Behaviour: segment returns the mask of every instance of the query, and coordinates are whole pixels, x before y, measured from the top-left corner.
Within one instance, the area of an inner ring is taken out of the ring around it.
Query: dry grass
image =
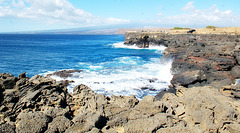
[[[195,34],[219,34],[236,35],[240,35],[240,27],[224,27],[222,28],[195,28],[196,32],[192,33]],[[179,30],[163,29],[158,29],[152,30],[146,31],[148,30],[143,31],[130,29],[132,30],[127,32],[142,32],[155,33],[159,33],[176,34],[187,34],[187,31],[190,31],[188,30],[183,29]]]

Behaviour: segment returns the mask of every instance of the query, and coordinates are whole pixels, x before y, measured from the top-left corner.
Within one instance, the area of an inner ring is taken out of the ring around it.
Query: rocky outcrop
[[[47,75],[49,77],[53,76],[57,76],[63,78],[65,78],[73,76],[73,73],[79,73],[83,71],[81,70],[60,70],[62,71],[58,71]]]
[[[227,79],[233,80],[230,84],[235,82],[235,79],[239,79],[239,73],[238,71],[240,66],[239,62],[240,46],[240,35],[206,34],[169,34],[149,32],[130,32],[126,33],[125,44],[128,45],[136,45],[140,47],[147,41],[142,41],[142,37],[146,36],[150,37],[147,40],[150,45],[162,45],[167,46],[164,52],[163,59],[173,59],[172,67],[171,69],[174,76],[172,81],[173,85],[177,85],[190,86],[212,84],[212,82],[221,81]],[[188,79],[184,77],[190,78],[192,71],[201,71],[205,74],[205,78],[200,80],[198,79],[192,79],[186,82]]]
[[[240,101],[235,99],[239,98],[240,84],[222,87],[222,89],[216,89],[210,86],[186,88],[181,86],[177,87],[176,95],[172,93],[167,93],[159,100],[152,96],[146,96],[140,101],[134,96],[113,96],[109,97],[95,93],[88,87],[82,84],[74,88],[74,94],[69,94],[62,82],[57,82],[49,77],[35,76],[29,79],[24,74],[16,78],[10,74],[1,73],[0,83],[3,99],[0,108],[0,132],[6,133],[11,132],[33,132],[40,133],[44,132],[48,133],[57,132],[93,132],[91,133],[100,132],[106,133],[111,132],[170,132],[238,132],[240,123]],[[191,75],[193,80],[205,79],[201,71],[192,71]]]
[[[125,37],[124,44],[127,45],[135,45],[140,48],[146,48],[150,46],[148,45],[158,45],[160,44],[165,46],[166,44],[167,46],[167,41],[166,43],[164,38],[161,37],[165,34],[161,33],[149,32],[126,32]]]

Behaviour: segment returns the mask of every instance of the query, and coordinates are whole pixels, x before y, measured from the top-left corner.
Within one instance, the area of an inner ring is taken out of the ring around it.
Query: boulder
[[[174,75],[171,81],[171,84],[175,86],[189,86],[190,84],[194,84],[198,82],[200,83],[206,80],[206,76],[202,70],[197,70],[193,71],[187,71],[180,74],[178,74]]]
[[[236,79],[240,78],[240,66],[234,66],[231,71],[231,73],[232,77]]]
[[[132,133],[139,132],[145,133],[150,132],[155,132],[160,129],[162,128],[173,127],[175,125],[180,125],[184,126],[185,125],[184,121],[182,121],[178,118],[174,116],[163,113],[160,113],[148,118],[137,119],[135,120],[131,120],[125,125],[124,126],[124,132]]]
[[[36,75],[34,76],[33,77],[29,79],[29,82],[34,84],[37,85],[49,85],[57,82],[53,79],[48,77],[45,77],[40,75]]]
[[[7,123],[3,123],[5,124],[1,124],[0,127],[0,132],[3,133],[15,133],[15,126],[12,125]]]
[[[41,112],[35,111],[37,112],[30,112],[24,113],[20,113],[17,118],[16,125],[16,132],[19,133],[41,133],[47,130],[47,126],[51,119],[45,115]]]
[[[0,73],[0,85],[2,89],[13,89],[18,79],[12,75],[8,73]]]
[[[72,122],[70,120],[63,116],[59,116],[59,117],[54,118],[52,122],[48,124],[48,128],[45,133],[54,133],[58,132],[62,133],[60,132],[66,132],[64,131],[72,125]]]
[[[18,79],[27,78],[26,73],[26,72],[19,74]]]

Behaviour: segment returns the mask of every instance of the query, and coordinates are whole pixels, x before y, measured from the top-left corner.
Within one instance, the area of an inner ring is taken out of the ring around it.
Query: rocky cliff
[[[208,84],[216,85],[219,83],[223,83],[227,85],[234,83],[236,79],[240,78],[239,67],[240,69],[240,35],[206,34],[171,34],[148,32],[130,32],[126,33],[125,44],[128,45],[135,45],[142,48],[149,45],[162,45],[167,47],[164,52],[163,59],[167,59],[169,58],[173,59],[172,72],[174,75],[172,82],[173,86],[179,86],[179,85],[187,87],[190,86],[202,86]]]

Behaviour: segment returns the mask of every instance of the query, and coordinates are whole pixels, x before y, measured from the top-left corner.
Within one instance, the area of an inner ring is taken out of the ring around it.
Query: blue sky
[[[240,1],[238,0],[161,0],[0,0],[0,32],[30,31],[41,30],[76,28],[95,26],[120,25],[119,28],[129,25],[133,27],[139,25],[149,27],[173,27],[177,26],[192,27],[204,27],[207,25],[212,25],[221,27],[236,26],[240,26],[240,7],[239,9]]]

